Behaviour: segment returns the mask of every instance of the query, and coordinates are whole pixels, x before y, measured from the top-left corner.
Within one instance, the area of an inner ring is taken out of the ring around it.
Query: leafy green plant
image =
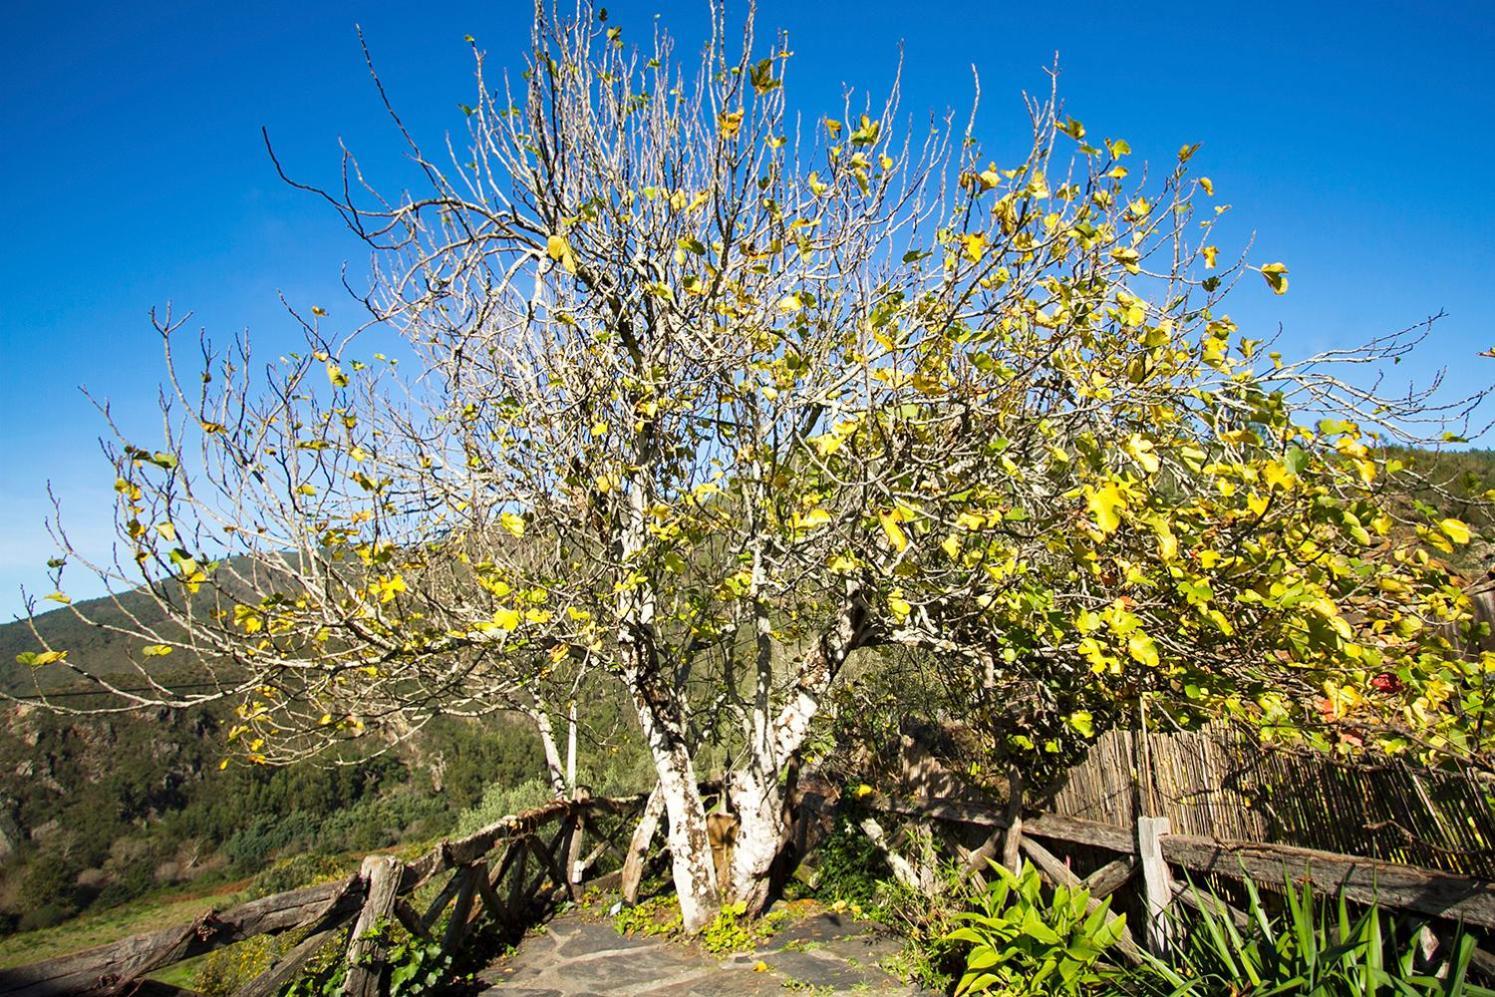
[[[964,925],[947,934],[948,939],[972,945],[966,956],[966,969],[956,988],[956,995],[989,992],[1016,995],[1039,994],[1077,994],[1106,979],[1097,967],[1105,951],[1119,939],[1125,921],[1122,916],[1108,922],[1109,898],[1087,914],[1090,898],[1086,890],[1058,887],[1047,900],[1036,868],[1026,862],[1018,875],[993,863],[994,882],[974,900],[977,909],[955,915]]]
[[[631,906],[625,906],[612,918],[615,929],[622,935],[642,934],[648,936],[670,936],[682,931],[683,922],[678,903],[672,895],[660,895]]]
[[[702,932],[700,938],[702,946],[714,954],[721,954],[751,950],[755,943],[755,935],[743,918],[747,905],[740,903],[725,904]]]
[[[408,936],[388,947],[387,960],[390,968],[388,993],[393,997],[408,997],[437,992],[451,967],[453,958],[442,949],[441,941]]]
[[[1476,941],[1460,929],[1450,943],[1447,964],[1439,974],[1418,967],[1420,922],[1390,917],[1373,903],[1354,917],[1343,894],[1334,901],[1315,895],[1311,884],[1284,883],[1282,912],[1271,913],[1253,882],[1244,880],[1249,902],[1244,925],[1239,925],[1220,899],[1191,885],[1193,911],[1171,913],[1180,939],[1168,963],[1149,957],[1149,966],[1172,990],[1174,997],[1200,997],[1217,994],[1249,994],[1253,997],[1296,994],[1355,997],[1385,994],[1401,997],[1495,997],[1495,991],[1468,982],[1467,975]]]

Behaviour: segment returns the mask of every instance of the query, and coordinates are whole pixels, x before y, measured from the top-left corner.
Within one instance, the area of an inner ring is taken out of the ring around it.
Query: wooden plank
[[[381,997],[384,987],[384,944],[374,935],[380,924],[392,916],[405,868],[397,857],[380,855],[364,858],[362,874],[367,884],[367,897],[353,929],[347,953],[347,969],[343,991],[344,997]]]
[[[1145,936],[1149,949],[1156,955],[1166,955],[1170,945],[1171,926],[1166,913],[1175,893],[1170,871],[1163,853],[1162,842],[1169,835],[1170,821],[1165,817],[1138,817],[1137,822],[1138,855],[1141,865],[1145,914]]]
[[[1324,893],[1343,892],[1349,899],[1458,920],[1488,928],[1495,928],[1495,883],[1404,865],[1284,845],[1220,841],[1199,837],[1171,834],[1162,840],[1162,853],[1168,861],[1196,873],[1218,873],[1240,879],[1243,872],[1267,889],[1287,879],[1310,882]]]
[[[1495,929],[1495,882],[1394,863],[1291,846],[1245,842],[1224,842],[1199,836],[1171,834],[1161,840],[1165,859],[1192,872],[1221,874],[1239,879],[1243,872],[1267,887],[1286,878],[1309,881],[1328,894],[1342,889],[1350,899],[1464,921]],[[1136,854],[1136,842],[1126,829],[1089,820],[1044,813],[1024,818],[1024,835],[1102,848],[1122,854]],[[1002,827],[1003,818],[980,806],[950,801],[910,804],[880,799],[875,809],[985,827]]]
[[[1087,819],[1043,813],[1026,817],[1023,823],[1023,833],[1071,843],[1089,845],[1124,854],[1135,853],[1135,841],[1127,829]],[[913,803],[879,799],[873,809],[889,813],[929,818],[990,828],[1003,828],[1007,826],[1005,816],[993,812],[989,807],[958,801],[941,800]]]
[[[637,902],[637,897],[646,858],[665,811],[665,800],[661,790],[657,785],[646,802],[644,810],[631,838],[622,869],[621,891],[624,902],[631,905]]]
[[[59,994],[100,994],[159,968],[259,934],[283,932],[324,916],[331,908],[349,913],[362,901],[362,885],[354,877],[348,880],[316,885],[261,898],[221,912],[210,911],[188,924],[178,925],[22,967],[0,970],[0,995],[7,997],[52,997]]]
[[[1065,863],[1031,838],[1023,838],[1021,849],[1032,858],[1039,870],[1044,873],[1051,883],[1072,889],[1083,888],[1082,882]],[[1134,964],[1141,964],[1142,957],[1130,930],[1123,924],[1115,947],[1126,959]],[[1092,896],[1087,903],[1087,912],[1092,912],[1101,906],[1102,900]],[[1109,925],[1119,919],[1119,915],[1108,911],[1106,921]]]

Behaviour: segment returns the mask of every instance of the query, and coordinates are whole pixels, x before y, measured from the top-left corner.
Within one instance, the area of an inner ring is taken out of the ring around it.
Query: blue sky
[[[464,35],[474,34],[495,65],[514,65],[528,32],[526,2],[460,2],[54,3],[8,0],[0,49],[0,188],[6,192],[0,302],[0,619],[20,611],[20,586],[45,594],[47,481],[62,495],[67,522],[84,548],[108,551],[112,474],[96,448],[101,422],[78,386],[109,399],[122,424],[148,441],[161,362],[146,312],[169,301],[219,338],[248,328],[265,353],[294,341],[276,296],[338,310],[340,265],[361,272],[366,259],[321,203],[280,185],[259,141],[266,125],[291,172],[314,181],[335,179],[340,137],[391,187],[410,179],[361,61],[353,25],[362,24],[391,95],[419,137],[431,144],[459,125],[472,80]],[[1284,299],[1248,284],[1230,310],[1247,329],[1284,331],[1283,348],[1294,355],[1400,328],[1441,309],[1450,313],[1420,356],[1393,375],[1421,379],[1447,364],[1450,395],[1495,382],[1495,361],[1473,357],[1495,343],[1487,292],[1495,285],[1495,203],[1485,175],[1495,153],[1495,3],[1351,3],[1069,4],[1065,5],[761,2],[760,29],[788,28],[794,53],[790,98],[807,113],[835,110],[842,85],[883,88],[904,45],[906,110],[921,114],[969,104],[973,64],[982,76],[981,134],[995,147],[1024,128],[1020,91],[1046,87],[1043,70],[1059,52],[1066,109],[1098,135],[1126,137],[1140,157],[1167,162],[1182,143],[1203,142],[1196,164],[1233,208],[1235,238],[1256,234],[1255,261],[1285,260],[1293,288]],[[656,14],[692,49],[704,30],[706,2],[641,3],[609,2],[611,22],[642,38]],[[70,575],[75,597],[99,591]]]

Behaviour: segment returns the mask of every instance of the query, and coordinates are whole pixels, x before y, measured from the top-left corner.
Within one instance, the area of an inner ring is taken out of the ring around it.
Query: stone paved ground
[[[526,937],[516,952],[481,973],[482,993],[546,997],[584,997],[588,995],[762,995],[801,991],[812,993],[920,994],[925,991],[901,983],[877,967],[878,961],[899,951],[898,941],[877,934],[870,926],[830,913],[815,914],[788,925],[754,953],[717,957],[694,945],[657,938],[620,936],[610,923],[572,912],[549,922],[542,931]]]

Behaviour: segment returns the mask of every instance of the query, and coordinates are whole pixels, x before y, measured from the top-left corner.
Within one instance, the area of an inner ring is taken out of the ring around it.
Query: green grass
[[[223,909],[244,898],[246,881],[223,884],[214,890],[184,888],[142,898],[102,912],[87,914],[55,926],[14,934],[0,940],[0,968],[29,964],[116,941],[132,935],[188,922],[210,909]]]

